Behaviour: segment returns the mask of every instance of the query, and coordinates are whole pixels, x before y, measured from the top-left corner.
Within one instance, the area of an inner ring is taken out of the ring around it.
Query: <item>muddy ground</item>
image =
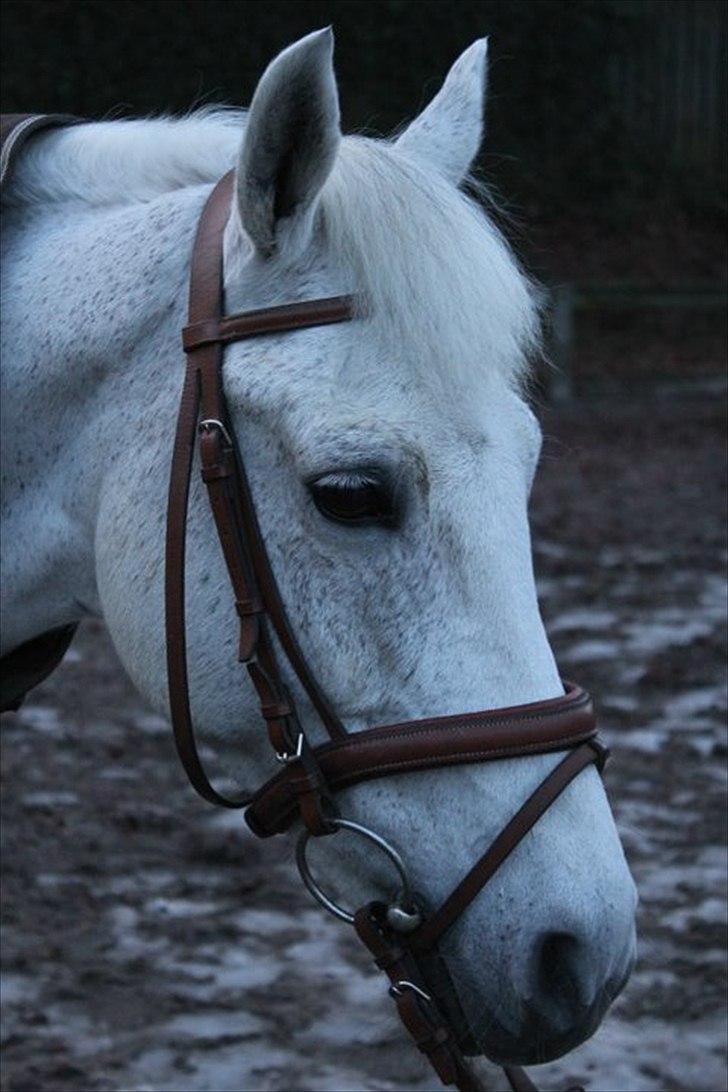
[[[81,630],[62,667],[3,728],[3,1089],[8,1092],[430,1089],[434,1083],[395,1025],[381,987],[344,927],[318,913],[294,875],[286,846],[256,845],[236,815],[222,815],[192,795],[176,762],[167,726],[148,710],[123,677],[100,624],[91,620]],[[625,409],[624,399],[543,413],[547,442],[532,510],[542,609],[564,673],[581,679],[598,695],[602,724],[615,753],[607,778],[622,835],[641,894],[639,968],[595,1038],[566,1059],[534,1073],[546,1089],[581,1080],[594,1092],[610,1090],[721,1090],[725,1088],[725,619],[724,398],[715,396],[662,401],[656,394]]]

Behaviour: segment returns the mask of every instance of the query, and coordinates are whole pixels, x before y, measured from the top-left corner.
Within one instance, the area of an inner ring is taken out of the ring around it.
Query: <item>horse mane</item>
[[[406,154],[394,142],[351,136],[343,138],[336,164],[322,192],[321,213],[328,244],[345,268],[353,270],[355,289],[368,300],[386,345],[403,344],[419,369],[444,373],[447,382],[485,372],[499,375],[517,389],[528,373],[528,360],[539,345],[540,324],[536,292],[481,204],[457,188],[430,165]],[[245,125],[245,111],[213,106],[183,116],[93,122],[48,133],[43,140],[29,142],[5,197],[13,204],[80,202],[89,208],[147,202],[180,188],[212,184],[235,164]]]
[[[183,187],[212,183],[233,166],[244,129],[246,112],[220,106],[202,108],[181,117],[162,116],[145,118],[96,121],[47,132],[42,139],[29,142],[14,170],[7,197],[13,204],[78,201],[87,206],[111,206],[150,201],[164,194]]]

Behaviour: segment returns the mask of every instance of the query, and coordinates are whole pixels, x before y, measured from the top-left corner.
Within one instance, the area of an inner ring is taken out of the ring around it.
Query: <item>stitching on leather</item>
[[[513,746],[494,750],[467,752],[458,752],[454,754],[442,756],[433,761],[428,761],[426,766],[447,764],[453,758],[462,759],[489,758],[506,757],[513,752]],[[535,742],[531,744],[519,745],[517,749],[516,757],[526,752],[542,750],[554,744],[553,749],[558,750],[556,744],[573,741],[573,737],[557,737],[552,740]],[[375,773],[394,769],[413,764],[418,765],[420,760],[411,758],[356,770],[357,774]],[[586,734],[585,739],[590,737]]]
[[[345,750],[361,749],[369,744],[392,738],[401,739],[424,738],[441,733],[445,726],[441,724],[420,728],[414,728],[404,732],[396,731],[398,725],[384,726],[370,730],[373,734],[361,733],[352,733],[349,740],[341,744],[332,741],[317,749],[317,754],[322,757]],[[561,716],[577,712],[590,703],[590,695],[584,694],[569,707],[543,713],[517,714],[497,719],[486,718],[467,722],[461,721],[465,728],[476,727],[494,727]],[[452,723],[448,731],[453,729],[457,720],[457,714],[452,719]],[[379,731],[381,735],[373,735]]]

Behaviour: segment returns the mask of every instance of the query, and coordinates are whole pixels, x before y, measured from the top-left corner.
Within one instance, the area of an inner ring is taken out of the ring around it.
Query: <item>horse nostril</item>
[[[588,958],[577,937],[568,932],[548,932],[536,942],[536,970],[537,994],[542,1000],[561,1009],[565,1009],[575,1015],[577,1010],[589,1009],[594,999]]]

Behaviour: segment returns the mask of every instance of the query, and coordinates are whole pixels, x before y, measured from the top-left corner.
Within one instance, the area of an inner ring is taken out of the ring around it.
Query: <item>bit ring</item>
[[[329,820],[331,825],[337,831],[342,829],[360,835],[381,849],[393,864],[401,881],[401,891],[393,905],[411,914],[413,919],[418,916],[412,908],[413,903],[410,883],[401,856],[388,841],[368,828],[350,820],[334,817]],[[302,879],[306,887],[321,906],[334,916],[350,924],[354,923],[354,914],[346,910],[327,895],[322,889],[311,873],[306,854],[307,846],[312,833],[305,829],[300,835],[296,847],[296,862]]]

